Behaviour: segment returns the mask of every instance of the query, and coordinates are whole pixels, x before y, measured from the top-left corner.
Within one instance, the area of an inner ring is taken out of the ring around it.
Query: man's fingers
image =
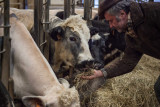
[[[95,76],[93,75],[91,76],[83,76],[80,78],[85,79],[86,79],[90,80],[95,78]]]

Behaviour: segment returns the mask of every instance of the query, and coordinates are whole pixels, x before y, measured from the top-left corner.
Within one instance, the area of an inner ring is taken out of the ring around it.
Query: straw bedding
[[[86,106],[91,107],[158,107],[159,105],[154,92],[154,84],[160,73],[160,60],[155,59],[151,57],[144,55],[136,67],[132,72],[115,78],[109,79],[106,81],[105,85],[92,94],[91,95],[89,99],[89,105]]]

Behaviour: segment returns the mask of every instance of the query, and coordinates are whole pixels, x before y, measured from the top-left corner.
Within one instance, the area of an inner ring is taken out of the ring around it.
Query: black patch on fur
[[[53,28],[49,33],[49,34],[52,38],[53,40],[58,41],[58,39],[57,35],[62,36],[60,37],[64,37],[64,31],[62,27],[60,26]]]
[[[10,15],[11,19],[13,17],[17,19],[19,18],[13,13],[11,14]]]
[[[64,18],[65,20],[64,15],[64,11],[60,11],[58,12],[57,12],[55,16],[56,16],[63,20]],[[75,12],[73,15],[77,15]]]
[[[68,42],[66,48],[66,49],[70,49],[70,50],[74,57],[77,63],[78,58],[77,60],[78,57],[78,54],[82,52],[83,50],[83,49],[80,44],[82,43],[80,37],[78,33],[76,32],[71,31],[71,28],[67,27],[66,26],[65,33],[66,39],[67,41],[65,42]],[[72,39],[73,38],[75,39]]]

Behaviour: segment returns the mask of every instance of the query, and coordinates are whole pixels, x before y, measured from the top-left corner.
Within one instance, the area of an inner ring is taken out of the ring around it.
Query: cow
[[[84,71],[80,69],[81,72],[75,72],[75,70],[74,69],[84,68],[88,65],[90,67],[95,67],[91,65],[94,63],[94,60],[90,52],[88,43],[90,38],[90,33],[89,29],[85,20],[83,20],[81,16],[77,15],[72,15],[74,16],[71,16],[65,20],[63,20],[57,17],[53,18],[50,25],[50,32],[49,34],[53,40],[53,42],[51,43],[54,47],[54,51],[53,58],[52,58],[54,62],[51,64],[53,68],[56,73],[64,73],[63,77],[73,74],[73,76],[69,77],[69,82],[74,85],[73,80],[74,80],[76,75],[83,72]],[[87,83],[89,87],[83,86],[79,88],[78,88],[81,100],[84,98],[84,94],[86,96],[88,96],[93,92],[99,88],[104,82],[104,78],[97,78],[93,80],[92,80]],[[70,70],[74,72],[70,73]],[[95,64],[96,66],[97,68],[97,64]]]
[[[19,20],[26,26],[29,31],[31,31],[32,27],[33,29],[34,21],[34,11],[31,9],[21,9],[11,8],[10,11],[11,13],[15,13]],[[61,11],[61,9],[56,9],[58,10],[50,10],[49,13],[49,19],[50,19],[55,16],[58,11]]]
[[[65,69],[65,71],[69,70],[69,68],[72,68],[76,66],[77,65],[82,65],[82,63],[87,62],[93,61],[94,60],[90,52],[88,42],[90,38],[90,34],[89,29],[87,26],[86,21],[83,20],[81,16],[77,15],[75,15],[70,17],[65,20],[61,20],[61,19],[55,16],[51,21],[50,28],[50,35],[54,41],[50,44],[54,45],[53,51],[54,49],[54,54],[52,60],[55,61],[51,64],[55,72],[61,71],[63,71],[59,69]]]
[[[109,24],[106,20],[98,20],[99,18],[97,14],[91,21],[92,28],[91,26],[90,30],[92,37],[90,41],[92,41],[89,46],[90,46],[91,53],[93,57],[97,60],[101,60],[99,61],[105,65],[106,65],[115,59],[121,56],[124,50],[126,45],[125,42],[125,33],[123,32],[119,33],[118,31],[114,29],[110,29]],[[99,35],[98,37],[96,36]]]
[[[121,52],[117,49],[116,48],[115,50],[116,46],[121,47],[119,50],[123,50],[125,49],[121,49],[125,47],[123,44],[125,43],[124,40],[124,33],[122,34],[115,31],[114,32],[116,33],[112,34],[111,28],[110,30],[108,22],[104,21],[99,21],[96,15],[93,19],[94,20],[90,20],[91,24],[92,25],[88,26],[90,30],[90,34],[91,36],[89,42],[89,48],[93,57],[95,61],[100,63],[101,67],[100,65],[99,68],[103,68],[104,66],[105,65],[117,57],[119,57],[119,56]],[[60,19],[64,19],[63,14],[64,11],[59,11],[61,12],[57,12],[56,16],[60,18]],[[118,43],[120,44],[120,45],[115,45]],[[119,37],[121,39],[118,41]],[[121,44],[120,41],[122,42]],[[124,46],[121,46],[122,43],[122,45]]]
[[[50,55],[49,61],[53,69],[56,74],[60,71],[69,71],[67,70],[71,69],[75,67],[75,64],[77,68],[78,67],[82,66],[86,64],[90,65],[90,64],[94,63],[93,58],[90,53],[88,45],[88,41],[90,37],[89,30],[86,24],[86,22],[79,18],[79,20],[77,17],[78,21],[74,23],[73,21],[72,29],[79,28],[79,30],[77,31],[81,38],[80,39],[82,47],[82,49],[80,49],[81,47],[76,51],[75,49],[73,54],[70,50],[71,47],[66,47],[63,49],[67,49],[67,54],[72,55],[69,57],[66,56],[68,55],[65,55],[61,58],[63,52],[61,52],[59,53],[58,51],[61,49],[55,47],[54,44],[56,44],[60,42],[60,41],[55,42],[55,40],[52,40],[51,47],[52,49],[50,53],[54,53]],[[21,16],[23,16],[25,20],[25,18],[23,15],[25,10],[20,10],[20,11],[17,9],[10,9],[16,14],[20,13],[18,14]],[[74,37],[70,37],[70,39],[68,40],[72,41],[70,44],[71,45],[75,44],[74,43],[73,41]],[[70,28],[68,27],[66,27],[68,32],[69,30],[70,32]],[[23,22],[25,21],[22,21],[23,18],[17,17]],[[53,23],[50,24],[51,28],[53,28]],[[55,17],[53,16],[49,18],[51,20]],[[69,59],[65,59],[63,58],[64,56]],[[73,55],[74,58],[72,58],[75,60],[71,60]],[[82,23],[78,25],[79,22],[83,22]],[[80,52],[80,50],[83,50],[83,52]],[[79,54],[79,56],[76,56],[76,54]],[[70,26],[71,24],[72,20],[71,22],[70,20]],[[68,20],[67,18],[66,22]],[[53,30],[51,31],[54,31],[54,28]],[[56,54],[57,52],[58,52],[58,54]],[[70,51],[71,53],[68,52]],[[55,56],[58,55],[60,56]],[[78,17],[80,17],[79,15]],[[58,46],[60,46],[59,44]],[[56,27],[55,29],[56,30]],[[73,49],[72,50],[73,52]],[[61,59],[58,59],[59,58]]]
[[[90,52],[88,42],[90,38],[90,32],[88,27],[87,26],[86,21],[85,21],[78,15],[74,16],[72,16],[69,18],[65,20],[60,20],[60,19],[56,17],[53,17],[49,20],[51,21],[50,26],[50,36],[51,36],[53,40],[51,40],[51,47],[50,51],[54,54],[50,54],[49,62],[51,65],[54,71],[58,77],[65,77],[69,75],[71,78],[72,79],[69,79],[70,84],[73,81],[72,76],[72,72],[69,71],[75,71],[72,69],[77,68],[85,68],[86,65],[90,66],[94,65],[94,60]],[[101,80],[96,79],[90,82],[91,90],[95,90],[103,83],[103,79],[99,79]]]
[[[23,23],[24,23],[24,24],[27,28],[30,32],[31,31],[33,27],[34,21],[34,13],[33,9],[20,9],[12,8],[9,10],[13,13],[15,13],[19,20]],[[53,17],[59,12],[64,11],[61,9],[51,9],[53,10],[49,10],[49,19],[51,19]],[[80,15],[83,16],[84,16],[84,14],[83,9],[75,9],[75,13]],[[92,18],[94,18],[97,13],[97,10],[93,10],[92,13]]]
[[[47,61],[41,53],[39,49],[25,26],[19,21],[15,15],[16,14],[11,14],[10,21],[11,29],[10,27],[11,48],[11,70],[12,76],[14,83],[14,92],[17,97],[17,98],[22,99],[23,103],[26,107],[33,107],[37,106],[48,107],[80,107],[79,100],[79,96],[77,91],[74,87],[70,88],[69,89],[69,84],[65,79],[61,79],[60,82],[58,80],[54,72]]]

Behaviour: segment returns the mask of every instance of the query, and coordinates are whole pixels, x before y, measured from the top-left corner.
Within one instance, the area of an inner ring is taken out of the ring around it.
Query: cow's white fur
[[[34,17],[33,12],[35,12],[31,9],[21,9],[11,8],[10,11],[16,14],[20,21],[26,26],[29,31],[30,31],[33,26],[34,22]],[[64,10],[61,9],[52,9],[54,10],[50,10],[49,13],[49,19],[50,19],[55,16],[57,12],[62,11]],[[75,13],[81,15],[83,17],[84,16],[84,12],[83,9],[75,9]],[[98,13],[97,10],[92,10],[92,18],[94,18],[94,16]]]
[[[101,37],[98,33],[94,35],[90,38],[94,41],[97,40],[99,40],[101,39]]]
[[[11,38],[11,63],[13,67],[12,71],[13,73],[14,87],[15,93],[18,97],[22,99],[24,103],[27,107],[31,107],[32,102],[37,101],[33,99],[37,99],[41,100],[44,105],[49,104],[54,104],[51,106],[58,107],[80,107],[79,102],[78,93],[75,89],[73,86],[73,88],[69,88],[69,86],[67,82],[63,82],[62,81],[63,85],[59,83],[55,75],[52,70],[47,61],[41,53],[32,38],[25,26],[19,21],[15,18],[12,17],[10,20],[11,24],[10,34]]]
[[[65,27],[67,26],[71,28],[73,29],[71,30],[78,32],[79,35],[81,39],[81,43],[82,41],[81,46],[82,46],[84,50],[83,52],[79,54],[78,59],[79,59],[78,63],[81,63],[83,61],[90,60],[94,59],[93,58],[90,52],[88,42],[90,38],[90,34],[89,29],[87,26],[86,20],[85,22],[80,15],[74,15],[72,16],[71,16],[64,21],[56,25],[57,26]]]
[[[31,9],[26,9],[28,10],[24,9],[20,9],[12,8],[10,10],[11,13],[15,13],[19,20],[26,26],[29,31],[30,31],[34,24],[34,11]],[[50,19],[55,16],[57,12],[62,11],[61,9],[56,9],[58,10],[50,10],[49,13],[49,19]]]

